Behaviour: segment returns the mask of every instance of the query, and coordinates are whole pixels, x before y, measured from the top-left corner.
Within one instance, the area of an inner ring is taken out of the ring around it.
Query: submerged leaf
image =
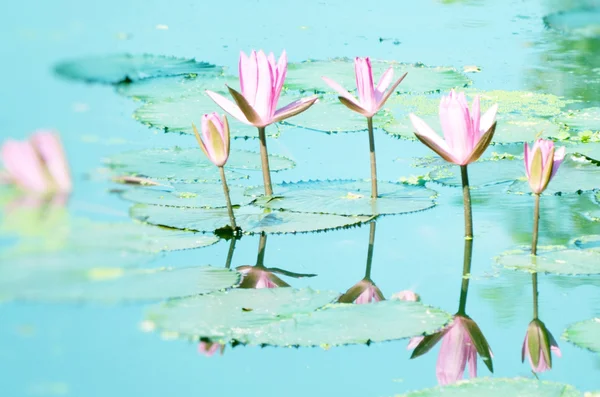
[[[584,321],[573,324],[567,328],[563,335],[563,338],[578,346],[600,354],[600,318],[594,318],[589,320]]]

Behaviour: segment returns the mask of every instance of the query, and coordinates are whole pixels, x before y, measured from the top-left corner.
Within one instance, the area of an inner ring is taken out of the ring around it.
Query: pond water
[[[498,153],[522,155],[522,141],[532,141],[539,129],[568,145],[568,152],[588,155],[561,169],[550,186],[560,193],[541,197],[540,246],[590,247],[571,240],[600,234],[599,176],[596,160],[600,160],[600,116],[592,110],[588,118],[579,117],[579,109],[600,106],[600,22],[599,1],[519,0],[378,1],[369,4],[352,0],[310,1],[233,1],[229,3],[145,0],[91,2],[22,0],[5,7],[1,30],[3,110],[0,114],[1,138],[24,138],[38,127],[60,130],[76,183],[67,207],[14,210],[2,196],[0,286],[0,394],[4,396],[176,396],[199,395],[302,396],[306,395],[393,396],[438,385],[436,370],[439,346],[413,360],[406,339],[328,347],[325,336],[307,330],[301,337],[318,347],[228,346],[210,357],[198,353],[198,339],[178,337],[166,325],[202,322],[185,311],[173,320],[160,301],[198,293],[204,286],[196,266],[225,267],[231,244],[225,239],[200,241],[183,233],[128,230],[136,213],[144,219],[152,210],[136,207],[110,190],[130,187],[112,183],[104,161],[122,153],[154,148],[197,147],[193,136],[150,129],[131,116],[144,103],[118,94],[113,86],[64,79],[55,73],[54,66],[67,60],[124,53],[170,55],[218,64],[236,77],[239,50],[263,49],[278,54],[285,48],[290,63],[367,55],[374,59],[456,68],[460,89],[479,90],[500,104],[498,125],[514,123],[502,145],[492,145],[483,157]],[[376,230],[368,224],[316,233],[268,234],[262,258],[264,266],[316,277],[280,277],[292,287],[343,293],[364,277],[370,250],[370,276],[388,300],[397,291],[412,290],[439,316],[457,313],[461,296],[464,250],[462,189],[452,185],[459,167],[440,170],[432,152],[419,142],[395,137],[391,128],[375,124],[379,180],[385,181],[415,180],[434,191],[436,206],[418,212],[376,217]],[[466,312],[476,322],[493,350],[493,375],[479,358],[478,377],[537,379],[528,362],[520,362],[523,340],[533,316],[532,273],[505,269],[495,258],[530,244],[534,201],[515,181],[524,175],[521,159],[509,164],[496,158],[470,165],[475,233]],[[536,375],[540,379],[572,385],[583,393],[600,389],[599,331],[586,335],[589,351],[561,337],[570,325],[600,317],[600,262],[591,257],[579,276],[570,268],[537,275],[539,316],[559,344],[563,357],[554,356],[551,370]],[[322,180],[367,179],[369,175],[367,131],[324,133],[305,117],[299,125],[281,125],[278,137],[268,137],[270,153],[292,159],[296,166],[272,174],[274,183]],[[42,272],[43,260],[54,260],[58,263],[80,263],[100,280],[121,277],[125,261],[153,270],[193,268],[189,272],[146,284],[125,277],[106,290],[91,283],[72,289],[73,274]],[[236,241],[230,268],[256,264],[261,237],[254,233]],[[410,94],[390,107],[413,106],[416,113],[439,101],[439,94]],[[412,333],[410,325],[429,317],[402,317],[378,324],[407,329],[405,337],[433,331],[449,319]],[[389,331],[369,326],[369,313],[356,313],[349,324],[378,336]],[[249,178],[229,181],[231,185],[258,186],[263,182],[259,170],[236,170]],[[85,250],[60,254],[61,239],[73,239],[78,247],[94,247],[95,257],[86,257]],[[232,149],[258,151],[258,139],[232,139]],[[135,166],[158,174],[153,155],[137,159]],[[178,226],[190,226],[192,213],[179,209]],[[22,292],[22,277],[36,284],[34,293]],[[327,64],[326,70],[352,69],[351,63]],[[568,133],[557,125],[569,117],[575,118]],[[298,222],[318,230],[322,218]],[[587,9],[579,15],[555,14],[573,9]],[[43,253],[34,261],[22,259],[32,251]],[[422,77],[422,84],[436,84],[435,75]],[[525,125],[529,131],[526,139],[516,138]],[[218,321],[222,314],[197,312]],[[343,193],[355,194],[356,187],[342,186]],[[30,265],[37,278],[20,272]],[[303,70],[289,68],[288,80]],[[176,104],[166,114],[185,110]],[[340,323],[339,334],[352,329]],[[192,249],[165,251],[164,246]],[[526,92],[490,94],[494,90]],[[325,329],[335,336],[335,323]],[[99,222],[116,224],[94,229]],[[328,102],[322,99],[309,113]],[[221,289],[237,282],[224,280]],[[236,276],[223,270],[219,277]],[[587,245],[598,248],[597,239]]]

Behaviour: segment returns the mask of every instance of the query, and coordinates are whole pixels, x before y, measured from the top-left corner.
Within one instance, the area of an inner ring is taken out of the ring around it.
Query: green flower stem
[[[266,196],[272,196],[273,193],[271,180],[269,163],[266,139],[265,127],[258,127],[259,138],[260,144],[260,149],[262,168],[263,177],[265,193]]]
[[[465,315],[466,306],[469,284],[471,268],[473,245],[473,239],[465,239],[464,254],[463,267],[460,300],[458,314]]]
[[[473,232],[472,211],[470,190],[467,169],[467,165],[460,165],[461,171],[462,185],[463,195],[464,211],[465,221],[465,239],[473,239]]]
[[[374,137],[373,128],[373,122],[372,117],[367,117],[368,125],[369,140],[370,150],[370,154],[371,176],[371,186],[372,190],[371,194],[371,198],[377,198],[378,196],[377,179],[376,158]]]
[[[370,224],[369,245],[368,248],[367,262],[365,274],[365,279],[370,279],[372,259],[373,255],[376,226],[376,222],[372,221]]]
[[[224,167],[219,167],[221,179],[226,200],[227,207],[231,226],[235,235],[237,227],[233,211],[228,185],[227,185]]]
[[[225,268],[229,269],[231,265],[233,255],[235,248],[236,242],[236,238],[234,237],[232,238],[231,239],[230,244],[226,261]]]
[[[260,236],[259,244],[259,248],[257,257],[257,261],[256,266],[264,267],[265,246],[266,247],[267,236],[263,231]]]
[[[538,319],[538,283],[537,272],[534,272],[532,275],[533,300],[533,313],[534,319]]]
[[[532,242],[531,250],[531,254],[535,256],[537,255],[538,234],[539,228],[540,198],[540,194],[535,194],[535,199],[534,220]]]

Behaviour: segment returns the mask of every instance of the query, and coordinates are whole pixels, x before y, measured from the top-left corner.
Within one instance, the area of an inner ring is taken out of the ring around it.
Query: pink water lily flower
[[[565,147],[556,149],[553,141],[550,140],[538,139],[530,149],[526,142],[524,146],[524,160],[528,181],[532,191],[536,194],[541,194],[546,188],[558,170],[565,157]]]
[[[281,279],[266,268],[262,266],[241,266],[235,269],[243,275],[243,280],[239,287],[240,288],[257,289],[268,288],[287,287],[291,286]]]
[[[533,371],[537,373],[543,372],[552,368],[552,359],[551,352],[557,356],[562,358],[562,353],[556,341],[543,322],[538,319],[534,319],[529,325],[522,349],[522,362],[528,357],[530,364]]]
[[[227,161],[230,151],[230,132],[227,117],[223,114],[222,120],[217,113],[213,112],[214,113],[202,115],[201,126],[202,135],[199,134],[196,127],[192,124],[196,138],[200,147],[210,161],[219,167],[223,167]]]
[[[221,355],[223,354],[225,347],[225,345],[217,343],[215,343],[207,341],[201,341],[198,345],[198,352],[203,355],[207,357],[209,357],[213,356],[216,351],[219,350]]]
[[[59,135],[51,131],[41,130],[34,133],[29,140],[19,141],[10,139],[4,142],[0,150],[0,157],[5,170],[1,175],[0,183],[14,184],[25,190],[41,194],[53,192],[68,193],[72,190],[72,182],[69,167]]]
[[[341,303],[365,304],[378,302],[386,299],[385,298],[379,288],[369,279],[365,278],[353,286],[337,300]]]
[[[224,110],[241,122],[258,127],[265,127],[273,123],[278,122],[303,112],[316,102],[317,96],[300,99],[281,108],[276,109],[287,72],[287,58],[284,50],[277,63],[272,52],[267,56],[262,50],[258,52],[254,51],[248,56],[242,51],[240,55],[239,69],[241,93],[230,87],[228,89],[233,98],[235,103],[217,93],[207,90],[207,94]]]
[[[368,57],[364,58],[355,57],[355,66],[356,84],[358,92],[358,100],[339,84],[327,77],[323,76],[322,78],[329,86],[340,94],[339,100],[350,109],[366,117],[371,118],[379,111],[408,73],[405,73],[391,85],[394,73],[393,67],[388,68],[382,75],[376,87],[374,83],[371,62]]]
[[[415,130],[415,134],[418,139],[447,161],[459,165],[466,165],[475,161],[480,157],[491,142],[495,131],[496,123],[497,103],[490,107],[483,116],[480,116],[480,101],[477,95],[473,100],[472,107],[470,111],[464,93],[457,94],[453,89],[449,95],[441,99],[439,113],[444,139],[439,136],[425,121],[411,113],[409,117]]]

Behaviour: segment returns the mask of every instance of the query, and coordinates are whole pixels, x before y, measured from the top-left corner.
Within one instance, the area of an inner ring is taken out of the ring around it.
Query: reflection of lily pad
[[[285,122],[287,124],[330,133],[350,132],[367,130],[367,120],[364,116],[352,111],[344,105],[340,103],[337,97],[331,97],[318,102],[307,111],[300,114],[292,118]],[[391,114],[383,109],[373,117],[373,124],[375,128],[380,127],[391,122],[392,118]]]
[[[547,27],[560,31],[572,33],[588,37],[600,36],[600,8],[591,8],[573,9],[548,15],[544,17],[544,22]]]
[[[353,217],[325,214],[316,214],[296,213],[281,211],[272,211],[252,206],[246,206],[234,210],[237,225],[246,233],[250,234],[263,232],[268,233],[294,233],[320,231],[356,225],[368,221],[372,217]],[[210,233],[229,224],[228,214],[226,208],[210,209],[185,209],[173,207],[151,206],[139,204],[132,207],[131,212],[132,217],[141,221],[163,226]]]
[[[515,159],[502,159],[500,160],[483,160],[470,164],[468,168],[469,183],[471,187],[483,187],[503,183],[511,182],[526,175],[523,161]],[[439,167],[431,172],[428,176],[434,181],[448,186],[457,187],[462,187],[462,182],[460,172],[460,167],[453,164]]]
[[[171,269],[145,269],[127,270],[116,267],[102,267],[85,270],[71,269],[67,271],[48,273],[32,273],[26,278],[2,287],[2,295],[16,299],[51,301],[64,301],[69,300],[110,302],[163,300],[171,298],[190,296],[207,293],[220,290],[234,286],[239,282],[240,277],[239,273],[224,269],[205,266],[198,267]]]
[[[543,194],[552,194],[573,193],[593,190],[600,187],[600,167],[584,157],[567,155],[554,178],[550,182]],[[509,191],[513,193],[530,193],[529,183],[525,180],[515,182],[509,186]]]
[[[596,107],[584,109],[564,112],[556,117],[556,122],[566,125],[570,129],[578,132],[585,131],[600,132],[600,108]]]
[[[402,83],[397,87],[396,91],[402,93],[421,93],[445,91],[457,87],[464,87],[472,83],[467,77],[451,67],[430,67],[420,64],[410,64],[387,61],[372,60],[373,74],[377,78],[390,66],[394,66],[394,74],[397,79],[404,73],[409,72]],[[347,58],[337,58],[324,61],[309,61],[289,64],[285,85],[287,89],[294,90],[320,92],[333,92],[329,86],[320,77],[325,76],[335,81],[350,91],[356,88],[356,81],[354,69],[354,61]]]
[[[572,325],[564,332],[563,337],[570,342],[578,346],[600,354],[600,318],[592,319],[576,323]]]
[[[263,198],[260,201],[262,206],[273,209],[282,209],[291,211],[317,213],[325,213],[341,215],[366,215],[395,214],[413,212],[428,209],[435,205],[432,200],[437,193],[425,187],[378,181],[378,189],[379,197],[375,200],[370,199],[371,187],[370,181],[334,180],[332,181],[312,181],[280,184],[275,189],[277,195],[268,201]],[[262,187],[255,187],[247,190],[246,194],[254,196],[261,196]]]
[[[140,122],[150,127],[159,129],[169,132],[176,132],[180,133],[193,134],[192,122],[200,129],[201,118],[203,114],[207,114],[213,112],[224,113],[220,107],[209,97],[203,92],[194,95],[156,102],[146,103],[134,112],[134,118]],[[230,129],[231,137],[237,138],[258,137],[257,128],[237,121],[232,117],[227,117],[230,121]],[[280,123],[266,127],[266,132],[268,136],[275,136],[279,134],[281,127]]]
[[[238,78],[230,76],[224,76],[213,74],[194,74],[190,75],[165,77],[146,79],[118,85],[117,92],[122,95],[146,102],[158,102],[175,99],[188,96],[205,96],[205,90],[210,90],[219,92],[228,95],[226,85],[236,88],[239,86]],[[217,110],[216,105],[212,106]]]
[[[128,189],[123,191],[120,195],[123,199],[137,203],[167,206],[195,208],[217,208],[226,206],[222,184],[216,184],[198,183],[196,184],[175,184],[171,189],[163,186],[159,187],[149,187]],[[245,205],[250,203],[254,199],[243,194],[246,188],[241,186],[229,185],[229,191],[233,206]]]
[[[266,290],[237,290],[224,294],[216,294],[174,302],[155,310],[150,317],[162,329],[177,333],[181,336],[194,337],[203,336],[222,343],[232,340],[255,345],[266,344],[280,346],[329,346],[356,343],[364,343],[405,338],[437,330],[450,320],[450,315],[415,302],[387,301],[369,305],[353,305],[341,304],[329,305],[320,310],[314,311],[335,299],[340,294],[287,288]]]
[[[208,74],[216,76],[222,73],[222,68],[205,62],[198,62],[193,59],[189,59],[147,54],[142,55],[120,54],[93,56],[62,62],[55,67],[55,72],[63,77],[78,80],[108,84],[113,84],[138,80],[153,77],[169,76],[189,74]]]
[[[600,251],[577,249],[554,249],[556,250],[538,251],[538,256],[533,256],[527,251],[503,254],[496,259],[497,263],[507,268],[517,270],[543,272],[556,274],[573,275],[579,275],[600,274]]]
[[[175,147],[170,149],[151,149],[126,152],[115,155],[104,162],[116,173],[143,176],[153,179],[187,182],[215,182],[220,181],[219,170],[206,157],[198,147],[185,148]],[[225,167],[228,180],[244,178],[244,175],[230,169],[249,170],[261,170],[260,154],[255,152],[236,150],[232,150],[228,162]],[[275,155],[269,155],[271,171],[276,172],[294,167],[295,163],[286,157]]]
[[[415,391],[404,394],[397,397],[468,397],[472,396],[499,397],[513,396],[517,397],[581,397],[581,393],[576,389],[573,386],[559,383],[522,378],[477,378],[466,381],[463,381],[453,384],[445,386],[438,386],[433,388]]]

